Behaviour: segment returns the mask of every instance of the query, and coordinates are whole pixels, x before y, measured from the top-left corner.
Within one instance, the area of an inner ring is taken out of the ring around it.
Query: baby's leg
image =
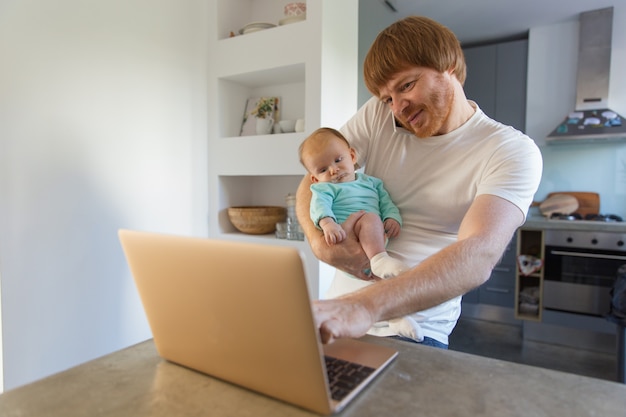
[[[386,251],[385,246],[385,239],[383,223],[378,215],[374,213],[366,213],[355,222],[354,230],[356,235],[360,242],[363,249],[370,260],[376,255]]]
[[[371,270],[373,274],[381,278],[389,278],[397,275],[409,269],[409,267],[402,262],[392,257],[386,252],[385,245],[385,236],[383,223],[378,215],[373,213],[367,213],[359,219],[355,225],[355,233],[370,261]]]
[[[386,252],[382,252],[370,259],[371,270],[373,274],[381,278],[391,278],[396,276],[409,269],[409,266],[405,264],[401,261],[392,257]]]

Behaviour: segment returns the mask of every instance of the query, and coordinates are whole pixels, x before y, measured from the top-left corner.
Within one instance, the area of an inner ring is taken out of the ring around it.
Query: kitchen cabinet
[[[519,229],[517,239],[517,256],[524,255],[539,260],[541,264],[531,272],[523,272],[519,262],[516,271],[515,304],[515,316],[517,319],[541,321],[542,315],[542,311],[543,277],[544,273],[543,262],[545,258],[544,252],[543,231],[536,229]]]
[[[483,111],[492,118],[505,124],[510,125],[521,131],[525,131],[526,101],[526,90],[528,43],[525,39],[494,44],[464,48],[464,52],[467,65],[467,76],[464,88],[468,98],[477,102]]]
[[[485,304],[497,305],[503,307],[512,308],[514,304],[514,300],[516,261],[516,242],[514,238],[509,244],[500,260],[493,270],[491,276],[487,282],[479,287],[479,302]]]
[[[214,238],[235,239],[278,245],[294,245],[304,253],[311,297],[317,298],[332,269],[321,264],[313,256],[306,242],[277,239],[272,235],[247,235],[237,232],[228,219],[227,210],[228,206],[259,205],[286,205],[285,197],[296,190],[305,171],[298,161],[298,146],[308,133],[321,126],[339,127],[357,110],[358,0],[322,0],[307,3],[306,19],[288,24],[279,24],[284,17],[283,8],[287,2],[283,0],[210,0],[210,11],[216,31],[208,34],[212,60],[209,66],[208,82],[209,216],[209,236]],[[279,116],[282,120],[305,118],[305,132],[243,136],[239,136],[248,97],[280,97]],[[253,22],[266,22],[277,26],[240,35],[241,29]]]
[[[549,272],[555,261],[551,241],[554,241],[555,232],[568,232],[567,236],[574,236],[576,243],[582,234],[599,239],[604,242],[613,242],[619,247],[620,234],[626,233],[626,225],[618,223],[583,221],[569,221],[549,220],[543,217],[528,218],[518,232],[518,255],[530,255],[542,261],[538,269],[524,273],[518,267],[516,283],[516,300],[515,319],[521,319],[524,340],[530,340],[545,343],[551,343],[614,354],[616,343],[616,326],[602,315],[577,312],[568,305],[566,309],[554,308],[546,297]],[[560,290],[557,294],[563,301],[574,300],[578,297]],[[585,263],[567,262],[568,267],[586,269]],[[597,272],[611,270],[600,267],[588,269]],[[535,297],[530,299],[533,303],[529,303],[529,296]],[[583,298],[587,301],[594,298]],[[583,259],[593,259],[584,256]],[[608,237],[612,235],[614,239]],[[561,262],[557,259],[557,264]]]
[[[464,303],[483,304],[490,305],[512,309],[514,307],[515,297],[516,265],[516,250],[517,240],[515,236],[509,244],[498,263],[494,268],[488,281],[476,289],[464,295],[463,299]]]

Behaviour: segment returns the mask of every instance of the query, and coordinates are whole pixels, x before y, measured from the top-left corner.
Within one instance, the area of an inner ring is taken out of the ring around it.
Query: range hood
[[[556,143],[580,141],[591,141],[626,140],[626,124],[624,118],[616,112],[608,108],[613,12],[613,7],[580,13],[579,51],[577,75],[576,108],[550,134],[546,139],[547,143]]]

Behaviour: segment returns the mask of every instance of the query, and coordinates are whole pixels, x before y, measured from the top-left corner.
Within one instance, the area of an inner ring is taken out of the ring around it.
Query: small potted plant
[[[272,132],[274,121],[274,117],[277,107],[277,97],[263,97],[258,100],[256,107],[252,110],[251,115],[256,118],[256,130],[257,134],[268,134]]]

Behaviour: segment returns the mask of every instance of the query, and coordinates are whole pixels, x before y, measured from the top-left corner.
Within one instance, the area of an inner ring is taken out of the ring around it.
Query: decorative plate
[[[245,34],[255,32],[257,31],[266,29],[276,27],[276,25],[271,23],[259,22],[253,22],[246,25],[242,28],[239,31],[240,34]]]

